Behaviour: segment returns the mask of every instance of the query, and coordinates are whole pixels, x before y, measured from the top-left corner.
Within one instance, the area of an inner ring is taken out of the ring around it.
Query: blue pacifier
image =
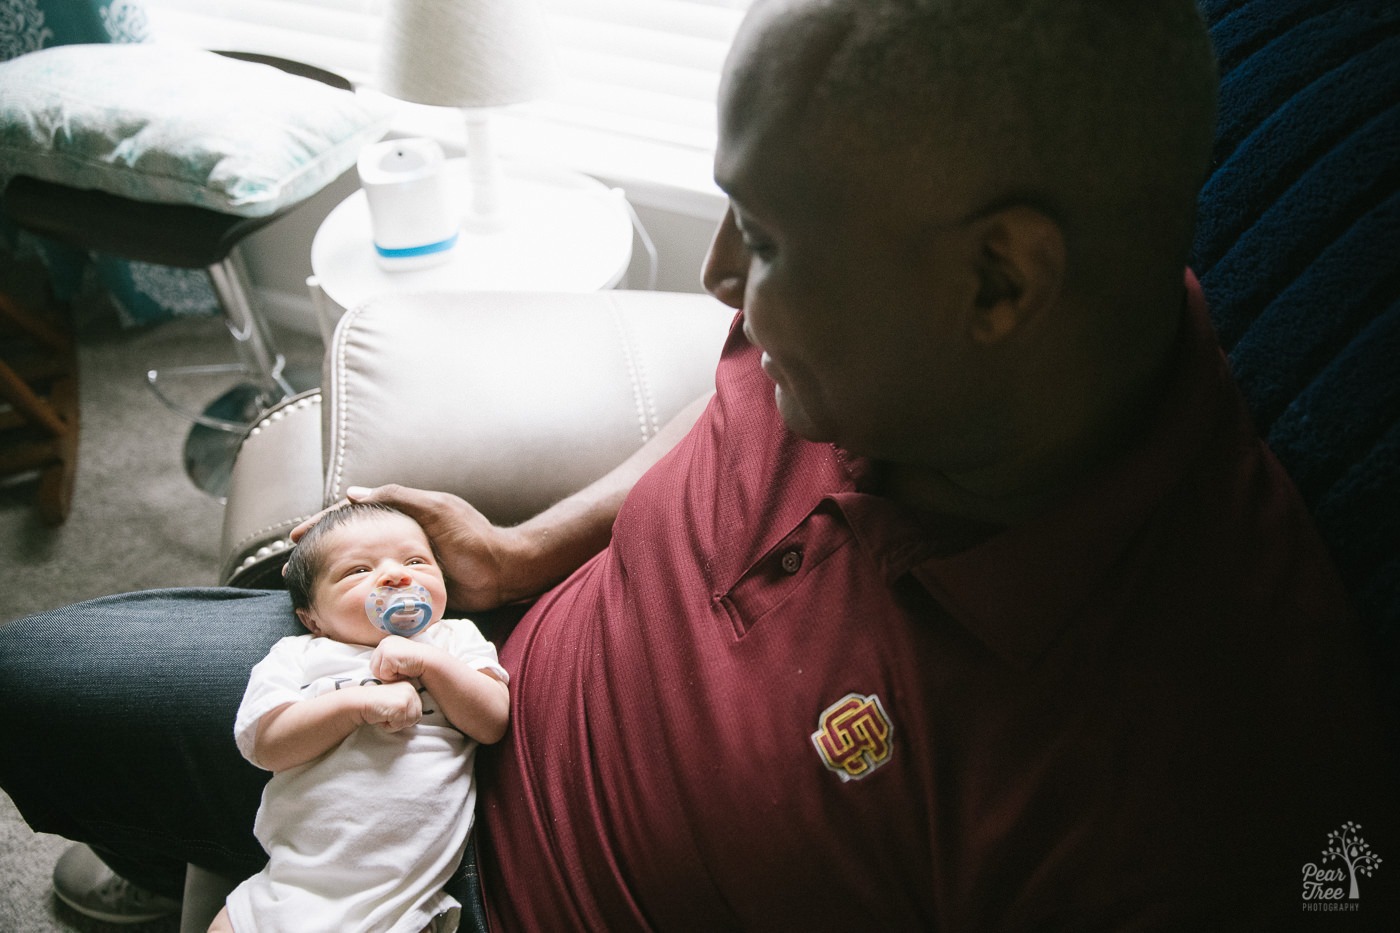
[[[389,634],[410,637],[425,629],[432,622],[433,610],[429,594],[425,587],[417,584],[411,584],[405,587],[383,586],[375,588],[365,600],[366,615],[380,629]]]

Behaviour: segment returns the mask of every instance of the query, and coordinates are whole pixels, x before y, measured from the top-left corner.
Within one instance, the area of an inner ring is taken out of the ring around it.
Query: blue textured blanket
[[[1220,118],[1212,173],[1203,187],[1193,265],[1201,277],[1220,337],[1258,425],[1312,508],[1391,678],[1400,683],[1400,223],[1400,0],[1200,0],[1215,41],[1222,77]]]

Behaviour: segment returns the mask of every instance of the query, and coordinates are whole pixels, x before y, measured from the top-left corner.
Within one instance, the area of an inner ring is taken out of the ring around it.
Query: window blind
[[[207,48],[258,52],[311,63],[334,71],[361,85],[373,78],[376,31],[383,0],[145,0],[155,39],[184,41]]]
[[[550,97],[518,108],[532,119],[706,154],[714,148],[714,104],[721,65],[748,0],[540,0],[562,77]],[[359,84],[373,86],[383,0],[146,0],[155,35],[212,48],[249,50],[300,60],[336,71]]]

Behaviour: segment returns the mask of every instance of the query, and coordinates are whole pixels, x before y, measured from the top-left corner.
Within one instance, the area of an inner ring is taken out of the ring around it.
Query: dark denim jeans
[[[262,869],[267,857],[251,832],[267,774],[242,759],[232,739],[233,722],[251,669],[280,637],[305,633],[294,618],[286,592],[211,588],[148,591],[93,600],[6,624],[0,630],[0,782],[33,829],[89,843],[121,875],[146,888],[178,899],[187,861],[226,875],[248,876]],[[448,889],[464,903],[462,927],[469,930],[480,912],[474,860],[470,857]]]

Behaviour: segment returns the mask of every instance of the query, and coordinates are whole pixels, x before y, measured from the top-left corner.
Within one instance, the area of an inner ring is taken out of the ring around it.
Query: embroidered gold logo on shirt
[[[811,735],[811,739],[827,768],[835,772],[842,781],[863,779],[889,760],[892,754],[893,728],[878,696],[850,693],[826,709],[820,716],[818,730]]]

